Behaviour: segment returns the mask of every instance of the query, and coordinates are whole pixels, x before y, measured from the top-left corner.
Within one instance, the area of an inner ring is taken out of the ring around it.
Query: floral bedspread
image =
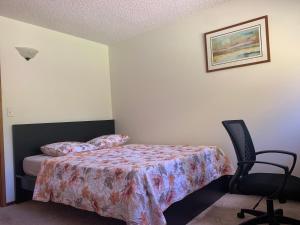
[[[214,180],[224,175],[232,174],[232,167],[227,157],[217,147],[209,146],[200,146],[140,145],[134,144],[86,152],[82,152],[55,158],[44,161],[36,182],[33,199],[44,202],[51,201],[98,213],[103,216],[112,217],[126,221],[128,225],[165,225],[166,223],[163,213],[171,204],[182,199],[189,194],[199,189]]]

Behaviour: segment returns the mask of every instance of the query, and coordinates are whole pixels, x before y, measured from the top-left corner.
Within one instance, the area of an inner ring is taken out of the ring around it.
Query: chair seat
[[[238,188],[239,192],[243,194],[252,195],[256,195],[267,196],[272,194],[276,190],[277,190],[280,185],[283,181],[284,175],[280,174],[262,173],[253,173],[247,175],[240,180]],[[295,200],[300,201],[300,178],[294,176],[290,176],[287,181],[285,188],[283,192],[283,197],[289,200]]]

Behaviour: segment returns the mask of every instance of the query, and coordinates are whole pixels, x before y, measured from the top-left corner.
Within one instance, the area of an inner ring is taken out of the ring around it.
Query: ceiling
[[[130,38],[146,31],[153,29],[194,12],[200,9],[215,6],[228,0],[0,0],[0,15],[40,26],[65,33],[71,34],[80,37],[105,44],[109,44]]]

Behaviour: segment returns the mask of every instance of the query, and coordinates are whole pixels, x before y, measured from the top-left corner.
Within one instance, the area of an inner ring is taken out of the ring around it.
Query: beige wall
[[[248,125],[257,149],[285,149],[300,153],[300,68],[299,64],[300,54],[300,0],[234,0],[213,8],[207,9],[187,18],[157,30],[146,33],[128,41],[122,42],[110,47],[110,62],[112,86],[113,115],[116,120],[117,131],[128,134],[132,137],[132,142],[168,144],[202,144],[217,145],[221,147],[235,160],[232,144],[220,122],[226,119],[244,119]],[[203,38],[203,33],[264,15],[269,15],[271,54],[272,62],[258,65],[226,70],[209,74],[205,72],[205,64]],[[278,155],[274,160],[280,162],[285,163],[287,159]],[[296,174],[300,176],[300,162],[296,168]]]
[[[27,24],[2,17],[0,17],[0,52],[2,80],[5,147],[5,158],[7,197],[7,202],[14,201],[13,184],[14,186],[13,171],[12,139],[11,128],[11,124],[49,122],[72,121],[107,119],[112,119],[111,107],[110,84],[108,54],[108,47],[104,45]],[[39,50],[38,54],[35,58],[28,62],[21,57],[16,50],[14,46],[27,46],[35,48]],[[13,109],[14,117],[7,117],[7,108]]]

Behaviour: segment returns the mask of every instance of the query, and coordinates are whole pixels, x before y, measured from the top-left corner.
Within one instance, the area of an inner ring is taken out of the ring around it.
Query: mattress
[[[26,175],[33,176],[37,176],[41,168],[41,165],[44,160],[53,158],[53,157],[45,155],[33,155],[35,156],[26,157],[23,161],[23,170]]]
[[[132,144],[104,149],[84,152],[58,157],[45,161],[37,178],[33,198],[35,200],[45,202],[51,201],[68,205],[81,209],[95,212],[101,215],[126,221],[128,225],[167,225],[163,213],[170,205],[224,175],[231,175],[233,171],[232,166],[227,157],[216,146],[186,146],[154,145],[136,145]]]

